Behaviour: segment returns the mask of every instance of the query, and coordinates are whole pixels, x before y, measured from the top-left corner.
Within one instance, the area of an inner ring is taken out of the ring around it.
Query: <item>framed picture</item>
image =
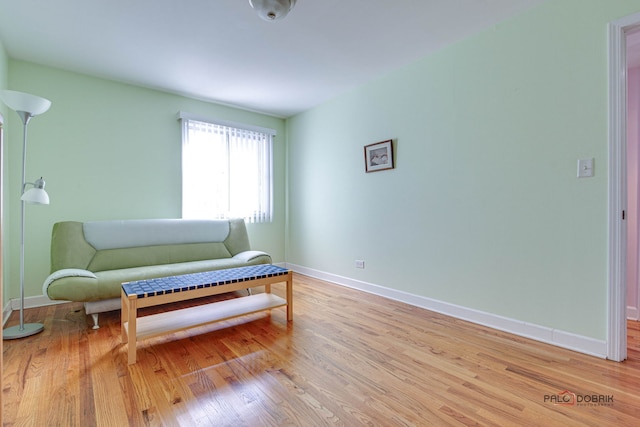
[[[364,147],[365,163],[365,169],[367,173],[394,168],[392,139],[384,141],[368,145]]]

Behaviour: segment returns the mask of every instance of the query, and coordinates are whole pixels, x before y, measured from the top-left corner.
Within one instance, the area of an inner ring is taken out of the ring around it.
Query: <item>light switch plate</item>
[[[587,158],[585,159],[579,159],[578,162],[577,177],[580,178],[589,177],[593,177],[594,173],[594,158]]]

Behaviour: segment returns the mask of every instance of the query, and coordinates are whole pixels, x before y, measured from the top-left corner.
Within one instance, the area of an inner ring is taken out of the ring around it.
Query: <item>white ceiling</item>
[[[0,38],[10,57],[40,64],[253,110],[281,117],[288,117],[308,109],[369,81],[541,3],[544,0],[299,0],[289,16],[280,21],[268,22],[260,20],[246,0],[0,0]]]

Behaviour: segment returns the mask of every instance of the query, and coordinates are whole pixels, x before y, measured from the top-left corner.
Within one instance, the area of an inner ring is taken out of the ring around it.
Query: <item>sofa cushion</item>
[[[83,223],[83,231],[85,240],[98,251],[102,250],[150,246],[174,245],[190,243],[223,242],[229,237],[230,226],[228,221],[193,220],[172,219],[147,219],[143,220],[91,221]]]
[[[223,243],[197,243],[193,244],[180,244],[156,246],[136,247],[132,247],[120,249],[108,249],[98,251],[93,258],[87,268],[88,270],[96,272],[114,269],[122,269],[146,266],[170,264],[211,259],[229,258],[232,256]]]

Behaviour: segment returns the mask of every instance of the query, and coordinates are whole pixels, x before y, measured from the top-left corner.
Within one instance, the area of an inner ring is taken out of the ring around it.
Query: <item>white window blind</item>
[[[272,138],[275,132],[269,129],[253,128],[243,128],[193,119],[182,113],[178,116],[182,121],[182,218],[199,219],[213,219],[244,218],[248,223],[271,222],[273,213],[272,156]]]

